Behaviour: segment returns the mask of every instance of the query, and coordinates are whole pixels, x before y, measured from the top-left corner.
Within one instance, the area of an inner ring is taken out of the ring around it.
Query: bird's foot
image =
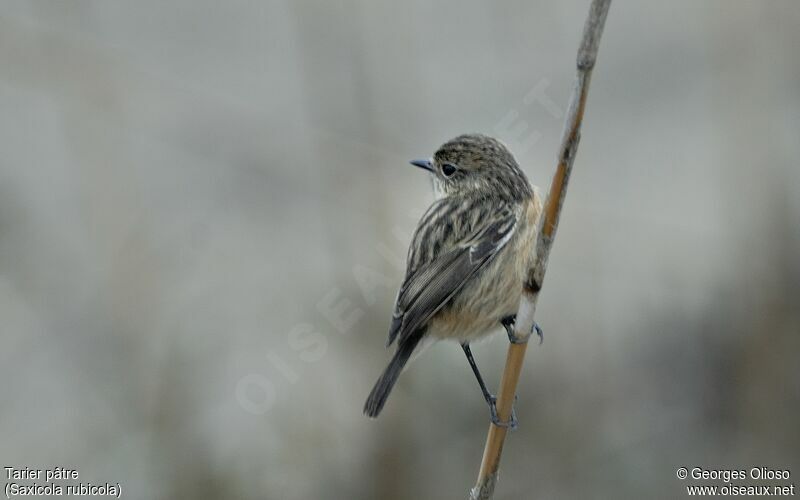
[[[537,335],[539,339],[539,344],[540,346],[543,342],[543,337],[544,339],[543,331],[541,328],[538,324],[538,323],[534,322],[532,328],[532,334],[534,331]]]
[[[512,409],[510,417],[508,421],[501,421],[497,412],[496,397],[490,394],[490,399],[487,401],[489,405],[491,422],[498,427],[503,427],[513,431],[517,429],[518,425],[518,421],[516,417],[514,406],[512,404]],[[515,396],[515,403],[517,399],[517,396]]]
[[[511,315],[502,319],[501,323],[505,329],[509,339],[509,342],[513,344],[524,343],[527,341],[519,340],[514,333],[514,328],[516,317],[516,315]],[[536,333],[539,339],[539,344],[541,345],[543,341],[543,330],[535,321],[533,324],[531,333]]]

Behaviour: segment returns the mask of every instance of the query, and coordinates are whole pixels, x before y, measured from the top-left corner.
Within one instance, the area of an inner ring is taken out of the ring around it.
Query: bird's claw
[[[510,430],[516,430],[518,426],[518,421],[515,414],[514,406],[512,405],[511,415],[508,421],[502,421],[497,413],[496,396],[490,395],[489,405],[491,422],[498,427],[508,428]],[[515,394],[515,403],[518,397]]]
[[[537,324],[539,323],[534,322],[532,328],[532,334],[534,331],[537,335],[539,339],[539,344],[540,346],[543,342],[544,337],[542,328]]]
[[[524,343],[528,340],[519,340],[514,331],[516,316],[512,315],[502,319],[501,323],[505,329],[510,343],[515,344]],[[533,322],[531,334],[536,333],[539,339],[539,345],[543,344],[543,331],[537,322]]]

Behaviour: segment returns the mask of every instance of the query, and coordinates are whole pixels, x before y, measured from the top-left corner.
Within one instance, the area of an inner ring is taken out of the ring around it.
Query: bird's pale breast
[[[536,230],[542,204],[539,196],[535,193],[533,199],[527,202],[520,208],[521,216],[512,238],[488,266],[483,269],[452,299],[451,303],[434,316],[429,324],[429,334],[433,337],[441,339],[456,339],[462,342],[471,342],[488,334],[500,327],[500,319],[516,313],[523,287],[523,280],[534,256]]]

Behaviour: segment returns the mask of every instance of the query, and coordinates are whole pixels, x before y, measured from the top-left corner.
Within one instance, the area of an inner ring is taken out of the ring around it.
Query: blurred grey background
[[[533,183],[548,189],[574,73],[574,58],[589,1],[525,2],[209,2],[3,2],[0,12],[0,457],[3,466],[74,467],[83,481],[121,483],[124,498],[337,499],[463,498],[477,475],[489,416],[461,351],[454,343],[430,348],[403,376],[381,419],[369,421],[360,414],[364,398],[390,354],[382,348],[410,234],[431,197],[427,179],[406,160],[430,155],[440,143],[462,132],[477,131],[499,136],[513,148]],[[686,482],[676,480],[676,467],[775,467],[800,475],[800,168],[800,4],[788,1],[613,1],[589,99],[583,138],[537,315],[547,340],[530,347],[516,407],[522,427],[507,440],[496,498],[684,498]],[[498,384],[507,341],[501,334],[474,349],[492,388]]]

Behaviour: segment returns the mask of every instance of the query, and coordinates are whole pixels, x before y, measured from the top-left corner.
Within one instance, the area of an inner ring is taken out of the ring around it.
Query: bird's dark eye
[[[450,163],[446,163],[442,165],[442,172],[445,177],[450,177],[457,171],[457,167],[454,165]]]

